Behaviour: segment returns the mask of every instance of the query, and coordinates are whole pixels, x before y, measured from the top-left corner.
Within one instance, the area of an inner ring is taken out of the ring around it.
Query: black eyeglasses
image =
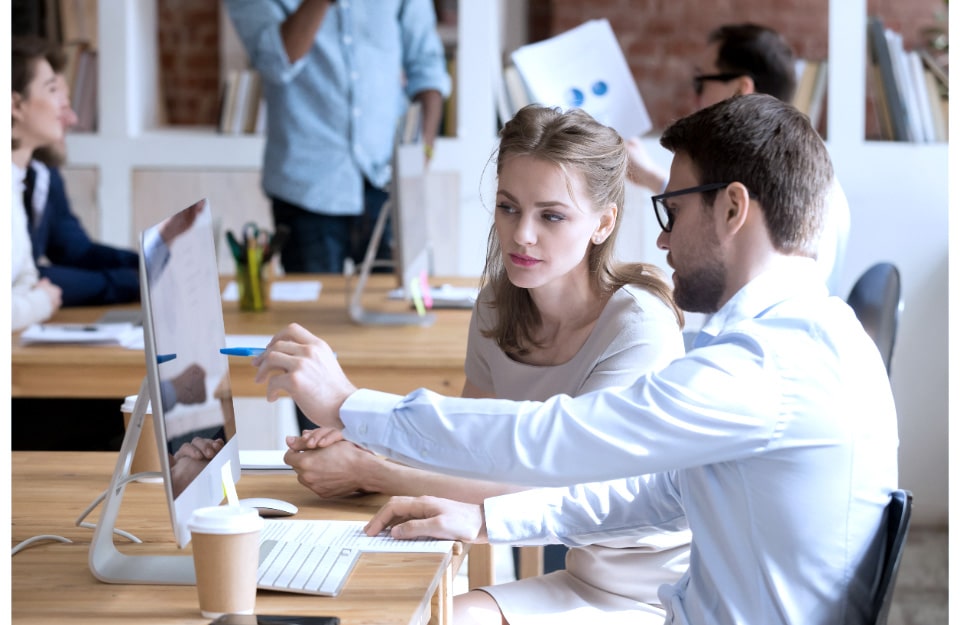
[[[717,190],[728,186],[732,183],[712,183],[708,184],[682,189],[654,196],[651,198],[654,210],[659,224],[664,232],[671,233],[675,220],[675,211],[665,204],[664,200],[678,196],[687,194],[702,193]]]
[[[744,73],[720,73],[716,74],[696,75],[693,79],[693,89],[698,96],[702,94],[704,87],[703,83],[707,81],[725,82],[748,75]]]

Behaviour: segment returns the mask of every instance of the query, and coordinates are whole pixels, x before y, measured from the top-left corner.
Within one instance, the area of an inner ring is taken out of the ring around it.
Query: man
[[[59,168],[66,159],[66,147],[62,137],[56,143],[36,149],[26,174],[24,201],[34,258],[40,275],[61,288],[64,306],[106,305],[139,301],[139,288],[138,255],[134,251],[105,245],[92,241],[80,221],[72,211]],[[57,76],[57,87],[63,94],[60,122],[64,131],[75,123],[77,118],[69,103],[69,88],[64,78],[65,58],[60,50],[51,48],[46,57]]]
[[[794,54],[785,39],[777,32],[764,26],[746,23],[721,26],[710,33],[707,44],[697,60],[694,70],[693,85],[698,109],[721,101],[734,95],[761,93],[769,94],[785,102],[792,102],[796,88],[796,75]],[[829,188],[827,220],[816,257],[831,293],[837,294],[850,226],[850,212],[846,197],[838,183]],[[667,174],[650,158],[639,139],[635,138],[627,142],[629,158],[628,177],[634,183],[649,189],[654,193],[661,193],[666,184]]]
[[[406,463],[495,480],[550,486],[642,475],[613,482],[525,492],[486,500],[483,507],[427,498],[392,500],[368,525],[369,534],[390,526],[395,537],[422,535],[534,544],[558,539],[572,546],[627,534],[639,527],[671,528],[686,520],[693,535],[689,571],[676,585],[660,587],[667,623],[699,624],[864,623],[882,547],[878,537],[890,493],[897,485],[897,432],[895,407],[882,359],[850,308],[840,299],[829,296],[813,261],[832,169],[825,147],[803,114],[768,95],[731,97],[677,122],[665,131],[660,143],[674,154],[666,197],[654,202],[663,231],[657,240],[673,270],[676,303],[685,310],[711,313],[692,350],[657,373],[644,375],[629,387],[608,389],[574,398],[559,396],[542,403],[444,398],[422,389],[404,397],[355,388],[343,374],[328,344],[295,325],[278,334],[255,364],[271,401],[286,392],[320,425],[343,429],[345,438]]]
[[[331,0],[227,0],[226,6],[253,65],[262,77],[267,107],[267,133],[262,182],[264,191],[271,200],[275,223],[289,226],[291,235],[281,253],[281,262],[286,272],[342,272],[346,256],[360,263],[371,238],[372,229],[385,200],[396,127],[408,99],[420,102],[427,155],[431,154],[441,116],[443,99],[451,89],[442,44],[437,33],[435,10],[430,0],[353,0],[339,3]],[[385,235],[378,250],[378,258],[390,258],[389,237]]]

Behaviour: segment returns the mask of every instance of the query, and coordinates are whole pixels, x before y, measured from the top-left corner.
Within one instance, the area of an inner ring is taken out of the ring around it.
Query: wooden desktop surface
[[[12,558],[11,571],[12,622],[21,625],[132,623],[175,625],[205,625],[211,620],[200,616],[195,586],[123,585],[100,583],[89,572],[87,557],[93,530],[74,526],[76,518],[109,484],[118,454],[107,452],[12,452],[12,544],[40,534],[56,534],[71,539],[74,543],[43,542],[26,548]],[[262,614],[338,615],[343,625],[449,623],[451,576],[464,560],[458,543],[453,553],[436,554],[363,553],[339,597],[329,598],[259,590],[255,610]],[[368,520],[386,499],[376,494],[323,502],[299,484],[293,474],[252,474],[245,471],[237,486],[240,497],[267,496],[288,500],[301,508],[295,518]],[[131,483],[126,489],[116,527],[133,533],[145,542],[136,546],[117,536],[115,543],[123,553],[177,553],[162,486],[158,484]],[[86,520],[96,522],[98,509]],[[190,554],[189,546],[180,553]]]
[[[289,276],[289,280],[321,280],[322,289],[318,300],[311,302],[273,302],[265,313],[240,312],[236,302],[225,302],[223,306],[226,333],[236,335],[272,335],[294,321],[330,343],[342,367],[356,386],[404,394],[422,386],[444,394],[459,395],[464,383],[463,363],[465,354],[470,314],[470,310],[437,310],[433,326],[362,326],[351,322],[347,309],[348,293],[343,275]],[[137,393],[145,373],[144,352],[108,346],[62,345],[20,345],[18,335],[14,334],[12,342],[12,363],[11,384],[13,397],[33,397],[120,398]],[[386,299],[387,292],[396,286],[395,278],[387,275],[372,275],[366,287],[364,305],[373,310],[409,310],[405,303]],[[262,397],[266,386],[254,384],[254,371],[246,358],[230,358],[232,394],[239,397]],[[111,307],[65,308],[52,317],[51,322],[84,323],[95,321]],[[462,285],[476,285],[477,278],[458,278],[442,281]],[[137,309],[139,305],[130,305],[116,308]]]

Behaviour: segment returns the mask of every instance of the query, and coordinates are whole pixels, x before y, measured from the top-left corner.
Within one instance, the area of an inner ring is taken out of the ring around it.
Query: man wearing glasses
[[[672,124],[660,140],[674,155],[666,195],[654,203],[663,228],[656,241],[673,269],[674,299],[684,310],[711,313],[692,350],[660,371],[644,375],[631,384],[574,397],[560,396],[541,402],[449,398],[421,389],[405,397],[355,387],[344,375],[328,344],[295,324],[280,332],[254,364],[271,400],[286,392],[318,425],[341,429],[346,439],[405,463],[466,476],[526,485],[555,486],[487,499],[482,506],[434,498],[393,498],[367,525],[369,535],[388,528],[396,538],[428,537],[534,545],[559,541],[572,546],[628,536],[638,527],[678,528],[687,523],[693,537],[688,571],[676,584],[659,587],[663,611],[657,622],[690,625],[867,623],[883,542],[878,541],[891,491],[897,487],[897,416],[886,370],[877,350],[852,311],[840,298],[830,297],[813,260],[833,171],[825,146],[803,113],[769,95],[732,97]]]
[[[795,58],[790,46],[780,34],[768,27],[747,23],[721,26],[710,33],[707,43],[696,63],[692,85],[696,96],[696,105],[698,109],[717,103],[735,95],[762,93],[771,95],[785,102],[792,102],[796,88]],[[817,260],[831,293],[837,294],[850,226],[850,215],[847,200],[839,184],[834,183],[828,191],[828,211],[820,246],[817,252]],[[665,189],[667,175],[649,156],[638,138],[628,140],[628,180],[659,194]]]

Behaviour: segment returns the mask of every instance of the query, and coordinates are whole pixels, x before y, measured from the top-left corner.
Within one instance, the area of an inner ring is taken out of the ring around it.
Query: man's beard
[[[675,286],[673,295],[676,305],[685,311],[699,313],[713,313],[719,309],[719,302],[725,288],[725,271],[721,265],[710,265],[683,275],[675,271]]]

